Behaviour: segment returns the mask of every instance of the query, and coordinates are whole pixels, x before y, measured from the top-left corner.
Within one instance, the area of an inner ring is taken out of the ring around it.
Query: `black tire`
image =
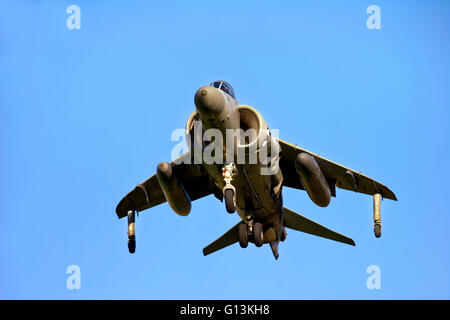
[[[258,222],[257,222],[253,224],[253,237],[256,247],[261,247],[263,244],[263,231],[262,224]]]
[[[287,236],[287,232],[285,228],[286,227],[283,227],[280,239],[283,243],[285,241]]]
[[[231,214],[235,212],[234,197],[234,191],[231,189],[226,189],[225,192],[225,203],[227,212]]]
[[[128,240],[128,245],[129,253],[133,254],[134,252],[135,254],[136,244],[135,236],[131,236]]]
[[[241,223],[238,227],[238,235],[239,243],[242,248],[246,248],[248,245],[248,228],[246,223]]]
[[[381,236],[381,225],[376,224],[374,227],[374,231],[376,238],[380,238]]]

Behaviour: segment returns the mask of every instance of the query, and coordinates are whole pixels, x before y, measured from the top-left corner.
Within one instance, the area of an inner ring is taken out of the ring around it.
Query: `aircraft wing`
[[[297,156],[300,152],[304,152],[314,157],[329,184],[332,195],[335,196],[335,190],[334,186],[344,189],[366,194],[371,195],[379,193],[385,198],[397,201],[395,194],[388,188],[382,184],[362,174],[340,165],[308,151],[284,141],[280,139],[277,139],[280,145],[281,152],[280,165],[284,177],[283,186],[305,190],[296,171],[295,166],[295,161]]]
[[[142,183],[138,185],[121,200],[117,206],[116,211],[117,216],[120,218],[126,217],[129,209],[133,208],[139,212],[160,204],[166,202],[166,199],[158,182],[156,174],[155,174]],[[209,179],[202,171],[201,165],[191,164],[187,164],[182,161],[192,156],[189,151],[177,159],[172,162],[174,173],[188,195],[191,201],[207,196],[213,192],[213,186],[211,186]]]

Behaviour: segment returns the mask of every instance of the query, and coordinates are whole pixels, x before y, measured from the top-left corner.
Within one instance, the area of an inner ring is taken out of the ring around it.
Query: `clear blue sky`
[[[114,1],[9,1],[0,2],[0,298],[49,299],[112,298],[206,299],[251,298],[282,299],[323,298],[450,298],[449,192],[449,148],[450,4],[446,1],[314,1],[306,2],[225,1],[220,5],[205,1],[178,2]],[[375,239],[372,228],[372,197],[338,189],[328,208],[315,207],[305,192],[285,189],[284,205],[355,240],[356,248],[293,231],[280,246],[280,259],[276,262],[268,247],[242,249],[237,245],[203,258],[201,249],[239,221],[237,215],[227,215],[223,204],[212,197],[197,200],[188,218],[177,216],[166,203],[141,213],[137,221],[137,254],[127,254],[126,221],[116,218],[115,205],[130,189],[153,174],[159,161],[168,160],[174,143],[169,139],[173,129],[182,128],[194,108],[193,97],[196,89],[219,78],[231,82],[240,103],[258,108],[271,128],[279,128],[281,138],[367,175],[389,186],[400,200],[382,202],[383,238]],[[366,268],[372,264],[381,267],[381,290],[366,289]],[[66,289],[66,267],[77,264],[81,269],[81,290]],[[66,29],[67,7],[73,3],[81,7],[81,30]],[[381,30],[368,30],[366,8],[373,3],[381,8]]]

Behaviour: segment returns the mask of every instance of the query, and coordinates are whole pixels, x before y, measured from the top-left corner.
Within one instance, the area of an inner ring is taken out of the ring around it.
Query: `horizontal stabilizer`
[[[285,227],[306,233],[326,238],[332,240],[344,243],[355,246],[355,244],[353,240],[349,238],[331,230],[313,221],[306,218],[287,208],[283,207],[283,223]]]
[[[219,238],[209,245],[203,249],[203,253],[205,256],[222,249],[237,242],[238,242],[238,225],[245,222],[241,221],[229,230]]]

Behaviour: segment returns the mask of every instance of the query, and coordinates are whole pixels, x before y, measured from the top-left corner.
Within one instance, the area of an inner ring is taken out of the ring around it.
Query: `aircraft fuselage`
[[[262,140],[267,139],[265,145],[270,142],[271,137],[264,120],[255,109],[248,106],[239,106],[236,99],[216,88],[209,86],[199,88],[195,95],[195,100],[196,109],[204,131],[211,129],[216,129],[220,131],[223,141],[223,162],[209,164],[202,160],[202,164],[219,189],[226,190],[227,184],[223,175],[225,164],[233,163],[236,169],[231,182],[231,186],[234,190],[235,208],[241,218],[251,226],[257,221],[263,225],[264,243],[270,243],[280,239],[282,228],[282,195],[281,184],[283,177],[280,169],[262,175],[263,170],[268,168],[270,164],[264,162],[264,158],[257,156],[251,162],[249,154],[254,152],[259,155],[262,146],[256,146],[251,150],[252,139],[255,143],[258,137]],[[246,137],[241,135],[252,129],[254,134]],[[227,158],[227,151],[233,150],[233,158]],[[239,161],[238,152],[244,153],[243,161]],[[234,136],[229,131],[243,130]],[[236,140],[232,139],[237,136]]]

